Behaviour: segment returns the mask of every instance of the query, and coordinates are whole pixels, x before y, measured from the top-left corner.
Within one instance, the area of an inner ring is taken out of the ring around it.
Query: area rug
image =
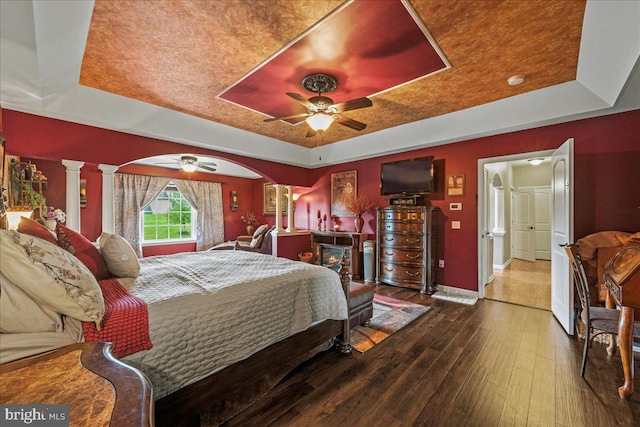
[[[425,306],[376,294],[374,294],[373,307],[373,316],[369,326],[359,326],[351,330],[351,344],[353,349],[363,353],[372,348],[393,333],[399,330],[410,323],[417,318],[427,312],[431,308]]]

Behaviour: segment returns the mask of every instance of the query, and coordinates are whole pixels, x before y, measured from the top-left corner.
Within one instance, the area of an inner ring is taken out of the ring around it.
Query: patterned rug
[[[431,308],[425,306],[384,296],[378,294],[374,294],[373,307],[373,316],[369,326],[359,326],[351,330],[351,344],[353,348],[359,352],[363,353],[370,349],[393,333],[399,330],[410,323],[417,318],[427,312]]]

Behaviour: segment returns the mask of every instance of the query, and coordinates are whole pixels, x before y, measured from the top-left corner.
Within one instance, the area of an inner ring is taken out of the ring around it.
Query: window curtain
[[[118,173],[114,173],[114,183],[115,233],[126,239],[132,246],[138,257],[142,257],[142,252],[140,226],[140,220],[141,210],[155,198],[167,185],[171,178]]]
[[[196,250],[199,251],[205,250],[224,240],[224,220],[222,194],[222,185],[218,183],[204,181],[178,180],[172,180],[185,199],[197,210],[197,237]]]

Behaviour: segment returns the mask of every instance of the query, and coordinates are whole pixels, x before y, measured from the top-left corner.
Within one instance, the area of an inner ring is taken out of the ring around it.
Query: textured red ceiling
[[[270,116],[284,116],[306,112],[306,108],[288,97],[285,92],[299,93],[307,98],[315,95],[302,87],[301,82],[306,75],[313,73],[326,73],[338,78],[338,88],[327,94],[336,103],[379,93],[443,69],[446,65],[403,3],[399,1],[386,2],[357,0],[339,9],[280,52],[270,58],[221,94],[220,98]]]

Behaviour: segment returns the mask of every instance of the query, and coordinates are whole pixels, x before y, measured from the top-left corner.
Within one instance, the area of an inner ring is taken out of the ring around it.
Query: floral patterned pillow
[[[12,231],[0,230],[0,269],[4,275],[37,302],[53,309],[60,313],[82,321],[95,322],[98,327],[104,314],[104,302],[101,290],[93,274],[75,257],[63,249],[42,240],[29,235]]]

